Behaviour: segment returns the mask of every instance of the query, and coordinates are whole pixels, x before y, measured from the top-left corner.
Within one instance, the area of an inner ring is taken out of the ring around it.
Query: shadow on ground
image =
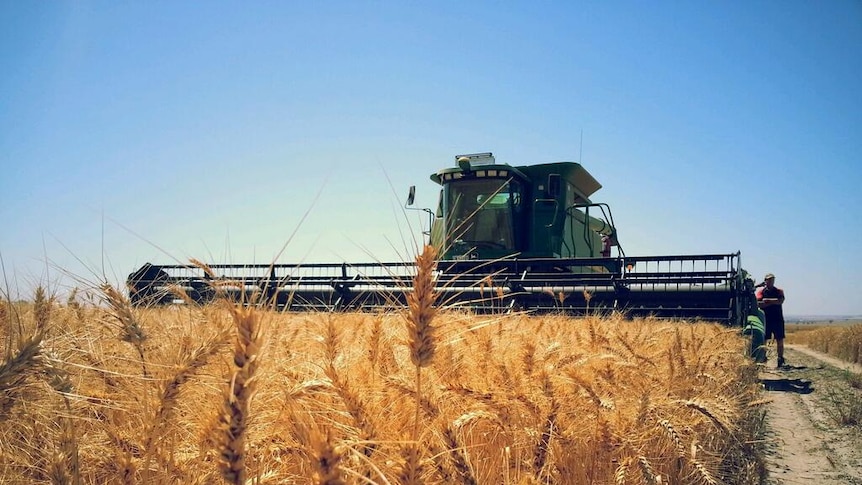
[[[780,379],[760,379],[760,381],[766,391],[771,391],[792,392],[802,394],[809,394],[815,390],[811,387],[811,381],[800,379],[792,379],[782,378]]]

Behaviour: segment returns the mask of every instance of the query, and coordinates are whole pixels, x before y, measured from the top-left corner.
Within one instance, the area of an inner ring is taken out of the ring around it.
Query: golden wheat
[[[72,483],[75,447],[79,458],[77,469],[83,483],[213,483],[220,481],[254,483],[642,483],[752,483],[762,411],[755,366],[745,357],[743,341],[719,327],[698,324],[694,331],[663,322],[592,316],[585,320],[559,316],[480,316],[436,310],[431,320],[416,320],[432,329],[434,352],[416,352],[423,339],[411,343],[407,314],[288,314],[225,304],[150,309],[129,307],[121,304],[75,308],[54,303],[48,313],[44,339],[33,347],[37,324],[34,305],[6,306],[6,319],[16,321],[0,329],[2,341],[9,349],[0,368],[1,399],[13,399],[3,422],[0,481],[14,483]],[[135,325],[143,336],[139,353],[116,333],[135,335]],[[9,369],[22,369],[23,381],[9,381]],[[230,340],[221,334],[229,326],[235,334]],[[688,353],[683,359],[669,354],[680,349]]]
[[[252,307],[235,306],[231,305],[230,312],[236,326],[236,335],[233,362],[235,367],[226,390],[221,418],[221,469],[223,477],[230,483],[244,484],[247,476],[246,461],[246,435],[250,412],[250,404],[256,388],[256,372],[263,348],[263,329],[260,313]]]
[[[809,329],[802,327],[798,330],[788,331],[787,339],[788,343],[803,344],[813,349],[853,363],[862,364],[862,324],[836,325],[819,326]]]
[[[436,249],[428,244],[416,258],[417,273],[413,279],[413,288],[406,297],[408,307],[406,319],[407,323],[408,344],[411,361],[415,367],[415,385],[416,391],[415,416],[412,439],[416,440],[419,432],[422,388],[421,369],[430,365],[436,348],[436,328],[431,324],[437,310],[434,305],[438,296],[434,287],[434,278],[433,274],[436,267]]]
[[[127,298],[120,293],[117,289],[110,285],[104,284],[101,289],[105,301],[109,306],[113,313],[112,314],[118,323],[120,331],[119,339],[132,344],[138,353],[143,371],[144,377],[149,377],[144,351],[143,345],[147,337],[142,327],[133,312],[131,304]]]
[[[11,407],[16,401],[27,381],[35,376],[41,366],[42,356],[41,346],[42,342],[42,334],[37,334],[24,341],[13,355],[8,356],[0,367],[0,423],[7,418]]]
[[[411,360],[418,369],[429,365],[433,357],[436,346],[436,330],[431,323],[437,310],[434,306],[437,296],[434,286],[434,278],[433,273],[436,267],[436,251],[433,246],[426,246],[421,254],[417,256],[416,261],[417,273],[413,280],[413,289],[407,295],[408,310],[407,315],[407,329]]]

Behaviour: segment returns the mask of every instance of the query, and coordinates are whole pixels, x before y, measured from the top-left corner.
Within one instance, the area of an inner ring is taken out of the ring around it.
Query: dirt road
[[[843,485],[862,485],[862,433],[858,428],[838,424],[836,417],[853,405],[852,399],[862,399],[860,391],[852,388],[845,377],[848,371],[862,373],[862,366],[849,364],[800,346],[787,346],[786,357],[792,368],[779,370],[775,369],[774,348],[770,350],[771,357],[760,375],[771,401],[767,407],[768,443],[767,467],[769,472],[768,484]]]

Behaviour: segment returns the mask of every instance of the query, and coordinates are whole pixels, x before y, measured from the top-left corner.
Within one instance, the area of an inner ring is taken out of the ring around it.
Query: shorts
[[[785,337],[785,325],[783,320],[774,321],[767,318],[765,325],[765,340],[770,340],[768,339],[774,338],[777,340],[781,339],[782,341]]]

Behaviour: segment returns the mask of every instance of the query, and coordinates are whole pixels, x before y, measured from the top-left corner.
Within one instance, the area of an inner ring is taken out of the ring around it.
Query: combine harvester
[[[741,326],[758,311],[753,303],[753,283],[740,266],[740,253],[666,256],[627,256],[619,242],[609,206],[589,199],[601,186],[579,163],[565,162],[518,166],[497,163],[491,153],[458,156],[454,167],[440,170],[430,178],[442,187],[437,210],[423,209],[430,217],[430,243],[441,251],[435,279],[440,304],[482,313],[511,311],[560,312],[575,314],[620,312],[628,316],[711,320]],[[281,310],[338,310],[343,311],[383,309],[405,305],[405,295],[411,291],[415,265],[411,262],[385,262],[322,264],[211,264],[209,273],[194,265],[145,265],[127,278],[131,301],[138,306],[178,303],[176,288],[181,288],[194,302],[207,303],[221,293],[240,301],[266,301]],[[413,206],[415,188],[411,186],[407,207]]]

